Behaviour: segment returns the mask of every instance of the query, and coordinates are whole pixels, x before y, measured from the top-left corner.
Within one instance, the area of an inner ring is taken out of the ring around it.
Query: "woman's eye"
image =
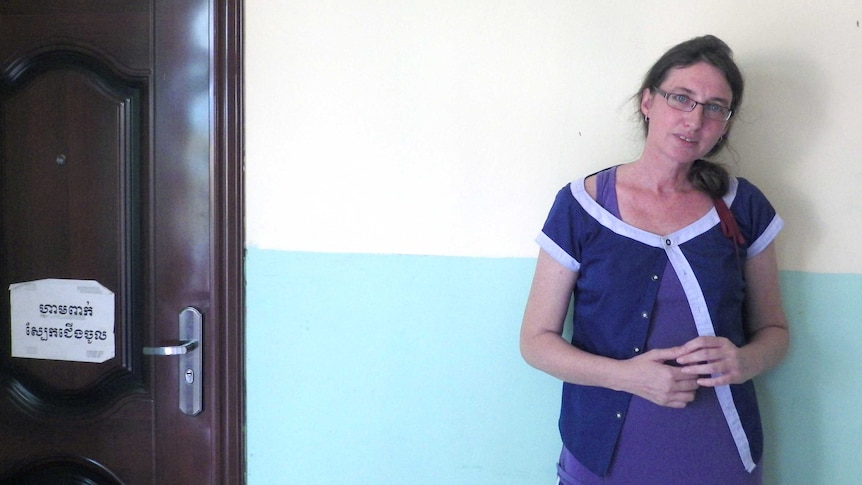
[[[673,96],[675,101],[682,104],[690,102],[688,96],[679,94],[674,94]]]
[[[708,106],[707,104],[707,109],[713,112],[717,113],[722,112],[724,108],[721,106],[714,104],[709,104]]]

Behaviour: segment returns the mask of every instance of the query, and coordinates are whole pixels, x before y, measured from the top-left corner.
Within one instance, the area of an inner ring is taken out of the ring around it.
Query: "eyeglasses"
[[[680,111],[691,112],[699,105],[705,106],[703,111],[705,118],[712,120],[723,122],[729,120],[732,114],[732,110],[723,106],[711,103],[702,103],[694,100],[684,94],[669,93],[662,90],[657,87],[652,88],[666,99],[668,106]]]

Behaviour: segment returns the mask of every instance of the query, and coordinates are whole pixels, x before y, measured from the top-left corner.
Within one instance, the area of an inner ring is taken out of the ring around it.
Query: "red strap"
[[[722,198],[719,197],[714,199],[714,203],[720,220],[722,233],[727,237],[732,239],[735,244],[745,244],[745,239],[738,227],[735,217],[725,203]]]

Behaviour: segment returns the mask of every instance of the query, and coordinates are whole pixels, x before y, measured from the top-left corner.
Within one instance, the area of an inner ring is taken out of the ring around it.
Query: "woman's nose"
[[[704,121],[704,111],[706,107],[698,103],[693,110],[686,113],[686,123],[690,126],[694,126],[698,127],[702,125]]]

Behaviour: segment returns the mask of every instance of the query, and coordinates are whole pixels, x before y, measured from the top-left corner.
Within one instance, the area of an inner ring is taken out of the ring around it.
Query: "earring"
[[[644,115],[644,122],[649,123],[650,119],[648,115]]]

